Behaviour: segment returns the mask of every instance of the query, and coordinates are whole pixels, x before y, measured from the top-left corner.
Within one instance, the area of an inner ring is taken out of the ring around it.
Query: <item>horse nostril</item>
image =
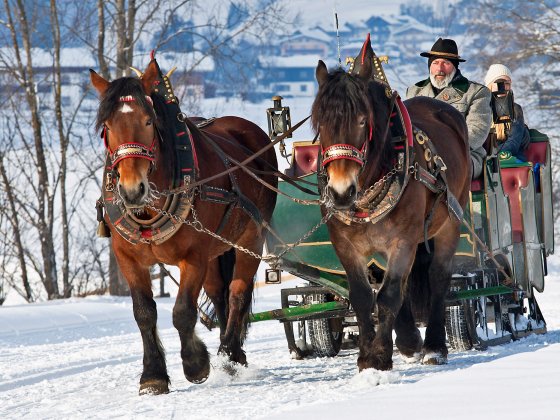
[[[353,198],[356,193],[356,187],[355,185],[351,185],[348,190],[348,196]]]
[[[144,195],[145,191],[145,186],[143,182],[141,184],[140,182],[139,190],[141,195]]]

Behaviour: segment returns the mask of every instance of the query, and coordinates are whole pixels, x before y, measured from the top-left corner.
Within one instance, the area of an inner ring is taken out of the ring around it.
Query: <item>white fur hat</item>
[[[484,80],[485,85],[488,86],[492,83],[504,76],[511,78],[513,77],[509,68],[502,64],[492,64],[489,68]]]

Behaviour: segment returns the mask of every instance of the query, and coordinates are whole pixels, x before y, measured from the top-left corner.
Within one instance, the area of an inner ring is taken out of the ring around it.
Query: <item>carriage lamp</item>
[[[265,272],[265,283],[268,284],[280,284],[281,282],[281,270],[277,269],[266,269]]]
[[[275,96],[272,98],[273,102],[273,107],[267,109],[267,114],[269,134],[270,139],[273,140],[291,129],[291,119],[289,107],[282,106],[282,96]],[[281,141],[279,147],[281,155],[286,158],[287,156],[284,141]],[[290,132],[286,138],[291,138],[292,136]]]
[[[492,93],[492,98],[491,103],[493,114],[493,121],[495,124],[502,123],[510,123],[515,121],[514,101],[513,92],[505,89],[505,85],[503,82],[497,81],[498,90]]]

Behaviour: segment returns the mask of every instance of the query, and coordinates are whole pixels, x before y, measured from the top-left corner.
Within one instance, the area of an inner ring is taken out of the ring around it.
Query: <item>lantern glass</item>
[[[291,120],[290,111],[289,107],[284,107],[281,102],[282,98],[281,96],[276,96],[272,98],[273,100],[274,106],[267,109],[267,117],[268,121],[269,137],[273,139],[285,133],[291,129]],[[286,137],[291,138],[292,136],[291,134]]]

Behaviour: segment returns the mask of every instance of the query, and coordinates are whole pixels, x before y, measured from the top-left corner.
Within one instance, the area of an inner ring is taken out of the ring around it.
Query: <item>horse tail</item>
[[[406,285],[406,292],[405,297],[409,300],[414,317],[416,322],[427,323],[430,307],[430,298],[431,292],[428,272],[433,259],[433,249],[434,247],[433,240],[429,240],[432,252],[428,253],[424,243],[418,244],[415,260],[408,278]]]
[[[219,271],[223,284],[223,294],[224,302],[226,302],[226,315],[229,310],[229,291],[231,282],[233,279],[233,273],[236,261],[235,249],[232,248],[223,254],[218,257]]]
[[[225,308],[226,320],[229,313],[230,284],[233,279],[233,275],[236,262],[236,255],[235,250],[233,248],[218,257],[219,270],[223,283],[223,289],[224,293],[223,297],[225,304]],[[241,342],[244,342],[248,331],[250,314],[252,313],[253,295],[253,291],[247,303],[247,311],[242,321],[243,323],[241,334]]]
[[[213,284],[220,284],[217,288],[221,292],[216,295],[212,293],[211,297],[206,290],[206,283],[200,294],[198,302],[198,310],[201,322],[208,330],[212,330],[215,326],[220,325],[221,329],[226,327],[220,324],[220,319],[227,320],[227,315],[229,311],[229,291],[231,282],[233,278],[233,272],[236,260],[235,255],[235,251],[232,247],[232,249],[217,257],[219,279],[212,280]],[[216,291],[216,286],[211,288]],[[220,311],[221,318],[218,313]]]

